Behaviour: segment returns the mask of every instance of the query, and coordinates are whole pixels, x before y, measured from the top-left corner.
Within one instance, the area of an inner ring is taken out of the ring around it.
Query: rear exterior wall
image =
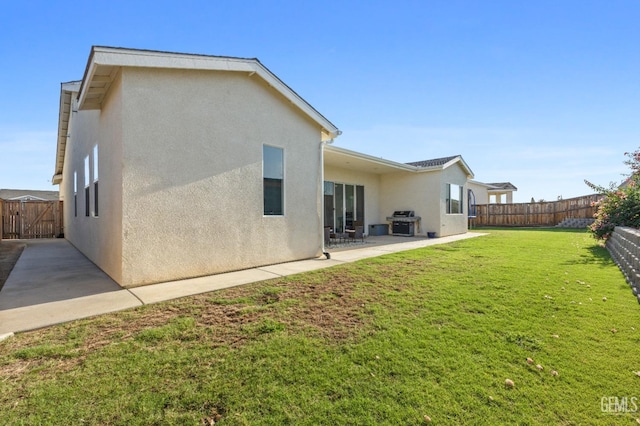
[[[125,68],[122,72],[123,147],[122,152],[122,275],[119,283],[126,287],[212,274],[282,262],[315,257],[321,253],[320,128],[256,75],[234,72]],[[284,216],[264,216],[263,204],[262,149],[264,144],[284,149]]]

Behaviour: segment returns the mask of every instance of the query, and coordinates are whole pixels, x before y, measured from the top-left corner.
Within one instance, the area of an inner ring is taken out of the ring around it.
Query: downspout
[[[320,172],[321,206],[321,221],[320,225],[321,233],[321,247],[323,255],[325,256],[327,260],[331,258],[330,253],[326,251],[325,245],[324,228],[324,216],[325,212],[324,197],[324,149],[327,144],[332,144],[334,139],[329,139],[325,141],[321,141],[320,146],[320,162],[321,168]]]

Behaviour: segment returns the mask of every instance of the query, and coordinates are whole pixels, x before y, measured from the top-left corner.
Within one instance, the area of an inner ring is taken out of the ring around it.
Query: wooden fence
[[[55,238],[63,235],[64,230],[63,221],[63,206],[62,201],[14,201],[0,200],[0,210],[2,217],[1,224],[1,229],[2,239],[21,239],[44,238]]]
[[[601,195],[596,194],[587,196],[549,202],[476,205],[476,217],[470,219],[470,227],[483,226],[494,226],[517,227],[554,226],[568,218],[592,218],[597,209],[591,205],[603,197]]]

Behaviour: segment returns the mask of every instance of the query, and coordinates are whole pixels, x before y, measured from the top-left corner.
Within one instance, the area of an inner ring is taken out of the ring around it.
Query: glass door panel
[[[324,181],[324,226],[327,227],[328,226],[335,230],[334,205],[334,183]]]
[[[358,223],[358,225],[364,226],[364,186],[358,185],[356,188],[356,220]]]
[[[355,209],[355,196],[354,185],[345,184],[345,225],[347,229],[354,229]]]
[[[336,232],[344,232],[345,226],[344,201],[344,185],[342,184],[336,183],[334,188],[335,216],[335,226]]]

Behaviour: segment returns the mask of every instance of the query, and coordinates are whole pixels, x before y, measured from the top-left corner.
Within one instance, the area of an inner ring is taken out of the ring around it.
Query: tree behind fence
[[[503,226],[507,227],[544,226],[554,226],[568,218],[593,218],[597,208],[591,205],[603,197],[598,194],[580,197],[548,202],[501,204],[485,204],[476,206],[476,217],[470,220],[470,227],[483,226]]]

